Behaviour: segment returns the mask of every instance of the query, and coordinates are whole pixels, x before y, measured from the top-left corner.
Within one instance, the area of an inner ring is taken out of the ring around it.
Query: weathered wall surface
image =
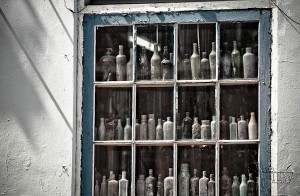
[[[272,195],[287,195],[291,196],[300,195],[300,141],[299,143],[300,135],[300,57],[300,26],[286,17],[275,7],[273,11],[273,30],[272,63],[272,120],[273,122],[272,127],[273,131],[272,142],[272,169],[276,172],[294,172],[292,173],[274,173],[272,187],[273,185]],[[277,0],[278,6],[290,17],[299,22],[300,14],[300,0],[295,0],[287,1],[281,0]]]
[[[24,195],[72,195],[72,162],[75,155],[72,151],[72,144],[74,135],[73,122],[74,50],[74,21],[73,14],[65,8],[64,1],[56,0],[41,1],[37,0],[20,1],[0,0],[0,7],[0,103],[0,195]],[[74,5],[73,1],[66,0],[67,6],[73,9]]]

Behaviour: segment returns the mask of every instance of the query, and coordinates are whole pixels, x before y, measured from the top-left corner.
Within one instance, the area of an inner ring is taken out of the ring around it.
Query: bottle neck
[[[212,51],[214,51],[215,53],[216,49],[215,42],[212,42]]]
[[[193,54],[197,54],[197,43],[193,43]]]
[[[123,45],[119,45],[119,55],[123,55]]]
[[[168,49],[166,45],[164,48],[163,57],[164,59],[168,59]]]

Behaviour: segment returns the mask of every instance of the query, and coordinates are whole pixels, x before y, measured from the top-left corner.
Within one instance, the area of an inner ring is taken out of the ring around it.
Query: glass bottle
[[[163,59],[161,62],[162,72],[162,79],[164,80],[168,79],[172,79],[173,78],[172,75],[172,65],[170,60],[169,59],[168,47],[166,46],[164,46]]]
[[[206,171],[203,171],[203,176],[199,181],[199,196],[207,196],[208,194],[208,178],[206,176]]]
[[[227,120],[226,122],[225,116],[223,116],[221,117],[220,126],[220,139],[226,140],[229,139],[229,124]]]
[[[118,182],[119,181],[115,180],[115,174],[112,175],[112,180],[111,178],[108,182],[108,196],[118,196]]]
[[[124,138],[124,131],[122,126],[121,119],[118,119],[117,128],[116,126],[117,134],[117,139],[119,140],[123,140]]]
[[[164,190],[162,176],[161,174],[158,174],[157,185],[157,192],[156,196],[163,196],[163,192]]]
[[[155,119],[154,114],[149,114],[148,117],[149,115],[148,124],[148,140],[155,140],[156,136],[155,121]]]
[[[189,196],[189,186],[190,178],[189,169],[189,165],[185,163],[182,163],[181,166],[181,168],[178,179],[178,195],[181,196]]]
[[[247,182],[247,195],[250,196],[255,196],[256,191],[255,187],[255,183],[253,179],[253,174],[251,173],[249,173],[249,180]]]
[[[234,176],[233,178],[232,189],[232,196],[239,196],[239,190],[240,184],[238,176]]]
[[[169,176],[164,179],[164,196],[170,196],[170,194],[173,195],[172,192],[173,194],[173,187],[174,183],[173,170],[172,168],[169,168]]]
[[[163,124],[163,130],[164,140],[173,140],[173,122],[171,121],[171,117],[167,117],[167,121]]]
[[[224,42],[224,50],[222,51],[221,60],[221,75],[222,77],[220,78],[227,79],[232,77],[231,57],[231,55],[228,49],[228,43],[226,42]]]
[[[194,124],[192,126],[192,139],[201,139],[201,127],[199,123],[198,122],[198,117],[194,117]]]
[[[154,194],[154,188],[156,184],[156,179],[153,175],[153,170],[151,169],[149,169],[149,175],[146,179],[146,195],[148,195],[152,193]]]
[[[201,139],[206,140],[212,139],[211,138],[211,130],[210,121],[208,120],[202,120],[201,123],[202,124],[201,127]]]
[[[210,79],[210,67],[209,60],[207,58],[207,52],[202,52],[202,58],[200,62],[200,75],[201,79]]]
[[[106,176],[103,176],[102,183],[101,182],[100,196],[107,196],[107,187],[108,189],[106,181]]]
[[[212,140],[216,140],[216,116],[212,116],[211,127],[211,138]]]
[[[113,110],[112,102],[112,98],[110,98],[109,101],[109,106],[108,117],[109,115],[108,122],[107,120],[105,131],[106,129],[106,140],[114,140],[118,137],[117,136],[115,118],[114,120],[115,116],[115,114]]]
[[[116,79],[116,59],[112,54],[113,51],[112,48],[106,48],[106,52],[104,56],[101,57],[97,64],[97,67],[99,67],[98,71],[96,71],[96,80],[99,81],[115,81]]]
[[[156,42],[154,45],[154,51],[150,61],[151,63],[151,80],[158,80],[162,78],[162,72],[160,62],[161,64],[161,59],[158,52],[158,45]]]
[[[124,128],[124,140],[131,140],[132,138],[132,129],[130,121],[130,118],[126,118],[126,124]]]
[[[183,75],[182,79],[187,80],[193,79],[192,78],[191,73],[191,62],[189,58],[189,55],[187,54],[185,54],[185,57],[182,62],[183,70]]]
[[[256,60],[255,56],[252,52],[252,48],[251,47],[247,47],[246,49],[246,53],[243,56],[243,60],[244,78],[255,78],[257,76],[256,65]]]
[[[247,187],[246,178],[245,174],[242,174],[242,180],[240,186],[240,196],[247,196]]]
[[[216,77],[216,49],[215,42],[212,42],[212,50],[209,55],[210,71],[211,79],[215,79]]]
[[[183,128],[182,133],[182,139],[191,139],[192,127],[192,119],[190,117],[190,113],[188,112],[186,112],[186,116],[183,120],[182,127],[183,125],[182,130]]]
[[[248,131],[249,139],[252,140],[258,139],[258,127],[257,122],[255,117],[255,113],[253,112],[251,112],[251,115],[250,120],[248,126]]]
[[[235,120],[235,117],[232,117],[232,119],[230,125],[229,124],[230,128],[229,126],[230,132],[230,140],[236,140],[237,138],[237,124]]]
[[[199,177],[197,175],[197,169],[194,169],[193,172],[194,172],[194,176],[190,179],[190,195],[193,196],[198,196],[199,194]]]
[[[143,45],[142,50],[142,55],[141,53],[139,62],[140,66],[139,69],[140,73],[139,78],[141,80],[149,80],[150,78],[150,69],[149,60],[148,60],[146,52],[146,49]]]
[[[126,66],[126,77],[127,81],[132,81],[133,79],[133,48],[130,48],[130,58]]]
[[[123,45],[119,45],[119,53],[116,57],[116,80],[119,81],[125,81],[126,79],[126,66],[127,62],[126,57],[124,54],[123,47]]]
[[[233,41],[233,50],[231,54],[232,69],[233,69],[232,73],[232,77],[235,78],[240,78],[242,77],[242,73],[241,58],[240,53],[237,48],[237,42],[235,41]]]
[[[139,133],[140,137],[140,140],[147,140],[148,134],[148,132],[147,127],[148,129],[147,122],[147,115],[141,115],[141,119],[140,130],[140,135]]]
[[[210,181],[208,183],[208,196],[215,196],[215,186],[214,175],[212,174],[210,174]]]
[[[146,187],[145,176],[143,175],[139,175],[139,176],[136,186],[137,192],[136,190],[137,196],[145,196],[146,192]]]
[[[200,57],[197,52],[197,43],[193,43],[193,53],[190,58],[191,63],[191,67],[192,79],[195,80],[199,80],[200,78]]]
[[[100,120],[100,124],[98,130],[98,140],[102,141],[105,140],[105,134],[106,130],[105,129],[105,125],[104,118],[101,117]]]
[[[161,123],[162,123],[161,119],[158,119],[158,125],[156,127],[156,140],[163,140],[163,128]]]
[[[122,171],[122,177],[119,181],[119,196],[128,196],[128,180],[126,178],[126,171]]]
[[[136,119],[135,128],[136,133],[135,137],[136,135],[136,140],[140,140],[140,124],[138,123],[138,119]]]
[[[100,196],[100,191],[99,182],[100,181],[96,180],[96,183],[94,191],[94,196]]]
[[[241,140],[246,140],[247,138],[247,123],[244,119],[244,117],[242,114],[241,119],[238,123],[238,139]]]
[[[227,167],[223,167],[222,171],[221,182],[221,196],[225,196],[227,193],[227,195],[231,195],[232,182],[230,177],[228,176],[228,172]]]

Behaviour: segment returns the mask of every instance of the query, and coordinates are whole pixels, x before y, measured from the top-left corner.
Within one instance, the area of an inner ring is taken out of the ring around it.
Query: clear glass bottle
[[[127,62],[126,57],[123,50],[124,50],[123,45],[119,45],[119,53],[116,57],[116,80],[119,81],[125,81],[126,79],[126,66]]]

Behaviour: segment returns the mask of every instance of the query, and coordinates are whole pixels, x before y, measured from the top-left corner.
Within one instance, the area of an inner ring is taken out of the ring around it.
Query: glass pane
[[[96,88],[95,97],[95,129],[96,131],[95,136],[95,140],[131,140],[132,130],[131,124],[132,106],[132,88]]]
[[[117,184],[122,178],[122,174],[125,170],[126,174],[125,178],[128,180],[126,188],[121,190],[127,192],[130,196],[131,178],[131,147],[120,147],[106,146],[108,147],[102,146],[95,146],[94,169],[95,192],[99,190],[102,194],[107,189],[107,193],[103,195],[111,195],[113,194],[108,194],[108,192],[113,192],[118,193],[113,195],[118,195],[119,189]],[[98,183],[99,188],[96,187]]]
[[[136,140],[146,140],[169,140],[173,139],[173,119],[172,121],[173,113],[173,88],[168,87],[156,88],[148,87],[150,88],[137,88],[137,118],[141,118],[136,120],[136,122],[140,123],[139,128],[136,129]]]
[[[257,123],[258,115],[258,85],[246,85],[244,86],[221,86],[221,92],[220,107],[221,111],[220,128],[220,139],[254,139],[258,139],[258,127]]]
[[[212,122],[210,121],[213,117],[215,113],[215,89],[212,85],[211,87],[178,87],[178,109],[176,125],[177,135],[177,139],[202,139],[206,140],[215,139],[215,126],[211,126]]]
[[[178,147],[178,191],[179,195],[189,195],[189,191],[191,195],[215,195],[213,194],[208,194],[208,192],[213,193],[215,189],[215,179],[214,175],[215,171],[215,146],[211,145],[192,145],[190,146],[182,146]],[[199,188],[201,189],[201,193],[207,193],[205,194],[199,194]],[[205,187],[209,187],[208,189],[204,190],[204,186]],[[201,185],[204,185],[203,189]],[[209,183],[210,177],[211,179]]]
[[[221,54],[220,77],[221,79],[236,78],[246,78],[244,79],[253,78],[257,78],[258,68],[257,64],[258,50],[258,22],[254,23],[221,23]]]
[[[95,74],[96,81],[119,81],[132,80],[132,69],[133,65],[130,53],[132,46],[132,26],[115,26],[113,27],[97,27],[96,30],[96,63]]]
[[[169,80],[173,79],[173,52],[174,44],[173,25],[141,25],[137,27],[137,74],[137,80]]]
[[[164,195],[164,190],[169,191],[171,187],[162,187],[165,178],[169,177],[169,169],[173,167],[173,148],[170,146],[157,146],[151,147],[137,147],[136,172],[136,195],[157,195],[157,191],[162,195]]]
[[[220,154],[221,158],[220,159],[220,168],[222,168],[220,174],[220,196],[231,195],[237,195],[232,192],[240,193],[244,192],[244,190],[246,185],[246,191],[244,195],[258,195],[256,192],[256,185],[258,174],[258,145],[221,145],[220,148],[221,149]],[[248,194],[247,191],[247,185],[248,187]],[[244,178],[244,181],[241,180]]]
[[[215,31],[216,24],[180,24],[178,33],[179,37],[178,44],[178,80],[185,80],[214,79],[216,76],[216,60],[215,45],[216,29]]]

